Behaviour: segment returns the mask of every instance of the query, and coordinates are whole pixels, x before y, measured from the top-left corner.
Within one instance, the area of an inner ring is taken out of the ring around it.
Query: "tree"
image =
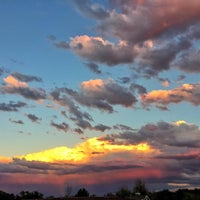
[[[131,195],[131,191],[126,187],[122,187],[116,192],[116,196],[122,198],[130,197]]]
[[[43,198],[43,194],[42,194],[37,191],[30,192],[28,191],[21,191],[20,194],[19,198],[20,197],[22,199],[39,199]]]
[[[0,191],[0,199],[5,200],[14,200],[15,198],[15,197],[13,194],[9,194],[3,191]]]
[[[75,196],[78,197],[89,197],[89,192],[84,188],[80,188]]]
[[[146,187],[144,182],[142,180],[138,179],[135,181],[135,185],[133,191],[135,193],[141,193],[139,194],[144,195],[148,194],[148,191]]]

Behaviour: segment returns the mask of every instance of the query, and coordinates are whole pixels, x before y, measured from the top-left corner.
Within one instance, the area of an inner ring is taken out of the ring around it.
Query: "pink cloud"
[[[11,75],[10,75],[5,78],[4,79],[5,82],[8,86],[13,87],[20,87],[25,88],[23,87],[28,87],[28,84],[25,82],[20,81],[16,79],[16,78]]]
[[[200,83],[195,83],[197,84],[184,84],[181,86],[177,88],[170,90],[154,90],[141,96],[141,100],[143,105],[147,106],[152,104],[157,106],[162,105],[167,105],[173,103],[179,103],[184,101],[187,102],[191,103],[194,105],[200,105],[199,91],[200,87]]]

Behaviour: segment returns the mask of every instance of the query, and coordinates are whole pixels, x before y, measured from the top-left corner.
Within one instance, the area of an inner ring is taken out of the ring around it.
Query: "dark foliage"
[[[75,196],[76,197],[89,197],[89,192],[84,188],[80,188]]]
[[[14,200],[15,198],[16,197],[12,194],[7,193],[3,191],[0,191],[0,200]]]

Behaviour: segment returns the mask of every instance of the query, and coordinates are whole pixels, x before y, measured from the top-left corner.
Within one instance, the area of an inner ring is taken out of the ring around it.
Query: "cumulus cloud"
[[[166,106],[172,103],[188,102],[196,106],[200,105],[200,84],[198,83],[194,84],[184,84],[181,86],[177,88],[170,90],[155,90],[150,92],[143,95],[141,95],[141,99],[142,103],[144,106],[155,105],[159,107],[160,106]]]
[[[98,79],[94,80],[91,80],[83,82],[82,81],[81,87],[81,91],[86,98],[91,101],[91,106],[95,106],[95,103],[99,101],[100,102],[106,102],[111,105],[121,105],[125,107],[132,107],[136,102],[137,101],[133,94],[126,88],[119,85],[114,81],[111,79],[104,80]]]
[[[196,22],[199,18],[200,8],[199,10],[200,2],[197,0],[190,2],[184,2],[180,0],[174,1],[168,0],[163,2],[162,0],[154,1],[150,0],[144,1],[136,1],[129,0],[127,1],[119,0],[116,1],[112,1],[113,9],[108,18],[102,20],[99,26],[100,30],[127,41],[134,42],[143,41],[147,39],[152,38],[158,37],[168,31],[174,31],[174,33],[181,31],[187,26]],[[187,15],[185,15],[185,10],[187,10]],[[141,21],[145,22],[141,25]]]
[[[100,37],[90,37],[86,35],[82,35],[84,36],[77,36],[73,38],[71,38],[71,40],[69,44],[70,45],[70,49],[80,56],[87,59],[88,60],[94,62],[105,63],[110,66],[116,65],[122,63],[130,63],[133,61],[134,57],[134,50],[133,46],[131,47],[125,42],[122,41],[116,44],[104,39]]]
[[[147,124],[137,130],[131,128],[120,124],[116,125],[116,130],[119,129],[123,133],[102,136],[98,138],[90,138],[74,147],[59,147],[16,157],[13,159],[0,158],[0,174],[21,175],[25,176],[29,174],[40,175],[44,177],[52,177],[51,181],[55,181],[55,178],[60,178],[64,176],[64,180],[76,180],[80,185],[80,177],[87,176],[87,184],[113,183],[133,180],[139,176],[144,179],[156,184],[162,179],[163,184],[177,182],[183,182],[191,185],[195,185],[195,179],[197,182],[200,173],[199,168],[200,155],[198,150],[200,146],[200,142],[199,138],[200,132],[199,128],[195,125],[187,123],[181,120],[181,121],[170,123],[164,122],[160,122],[153,124]],[[110,173],[112,171],[115,173]]]
[[[51,93],[51,95],[55,101],[61,105],[66,106],[67,106],[72,114],[77,117],[80,116],[85,119],[90,121],[92,120],[91,116],[87,113],[81,113],[79,109],[74,103],[72,99],[74,100],[81,105],[94,108],[97,108],[101,110],[109,112],[113,112],[113,106],[116,105],[120,105],[126,107],[133,107],[134,105],[137,101],[135,97],[129,89],[118,84],[113,80],[111,79],[101,80],[103,79],[94,79],[96,80],[91,80],[83,82],[82,81],[80,89],[81,90],[77,91],[67,88],[58,88]]]
[[[149,0],[145,1],[138,1],[134,0],[123,1],[119,0],[115,1],[110,0],[108,8],[106,8],[101,5],[88,0],[84,0],[85,4],[76,1],[74,2],[79,11],[86,16],[97,20],[96,30],[98,37],[94,37],[86,35],[72,37],[69,43],[64,41],[58,42],[57,41],[56,46],[62,48],[71,50],[81,57],[87,60],[90,65],[86,65],[97,74],[99,71],[94,63],[102,63],[111,66],[122,64],[128,64],[132,63],[134,72],[141,73],[143,77],[150,78],[153,76],[157,76],[160,72],[168,70],[175,67],[186,72],[199,72],[199,67],[198,52],[190,55],[189,56],[188,49],[196,51],[194,43],[200,39],[199,29],[200,9],[199,10],[200,4],[198,0],[195,0],[191,2],[183,2],[180,0],[174,1],[168,0],[164,2],[160,0],[156,1]],[[110,40],[104,38],[115,38],[114,40]],[[187,16],[183,11],[187,10]],[[187,66],[191,64],[191,68]]]
[[[29,87],[27,83],[23,81],[21,81],[16,78],[12,75],[10,75],[3,79],[6,84],[2,86],[0,86],[0,93],[7,94],[17,94],[22,96],[27,99],[36,100],[41,100],[46,99],[46,94],[45,90],[44,90],[40,88],[33,88]],[[30,81],[30,78],[35,80],[36,79],[35,77],[31,77],[25,76],[20,74],[17,75],[21,77],[21,79],[25,79]]]
[[[20,88],[18,87],[24,88],[28,87],[27,83],[25,82],[20,81],[13,76],[11,75],[7,76],[5,79],[4,77],[4,82],[10,87],[15,87]]]

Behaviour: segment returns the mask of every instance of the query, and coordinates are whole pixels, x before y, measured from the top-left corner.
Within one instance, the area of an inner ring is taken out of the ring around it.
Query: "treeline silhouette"
[[[140,180],[135,181],[135,185],[131,191],[127,187],[123,187],[119,188],[119,190],[114,193],[108,193],[102,197],[96,197],[96,195],[90,195],[90,193],[84,188],[80,188],[75,195],[71,196],[72,187],[68,186],[67,185],[65,197],[62,197],[56,198],[52,196],[50,197],[46,197],[41,193],[37,191],[29,192],[31,191],[22,191],[18,194],[17,195],[6,193],[8,192],[0,191],[0,200],[16,200],[37,199],[62,200],[60,199],[76,200],[80,197],[85,200],[89,199],[92,200],[119,200],[123,199],[130,200],[140,200],[144,199],[157,200],[200,200],[200,189],[180,189],[176,191],[162,190],[163,191],[153,192],[149,192],[145,185],[145,183]]]

